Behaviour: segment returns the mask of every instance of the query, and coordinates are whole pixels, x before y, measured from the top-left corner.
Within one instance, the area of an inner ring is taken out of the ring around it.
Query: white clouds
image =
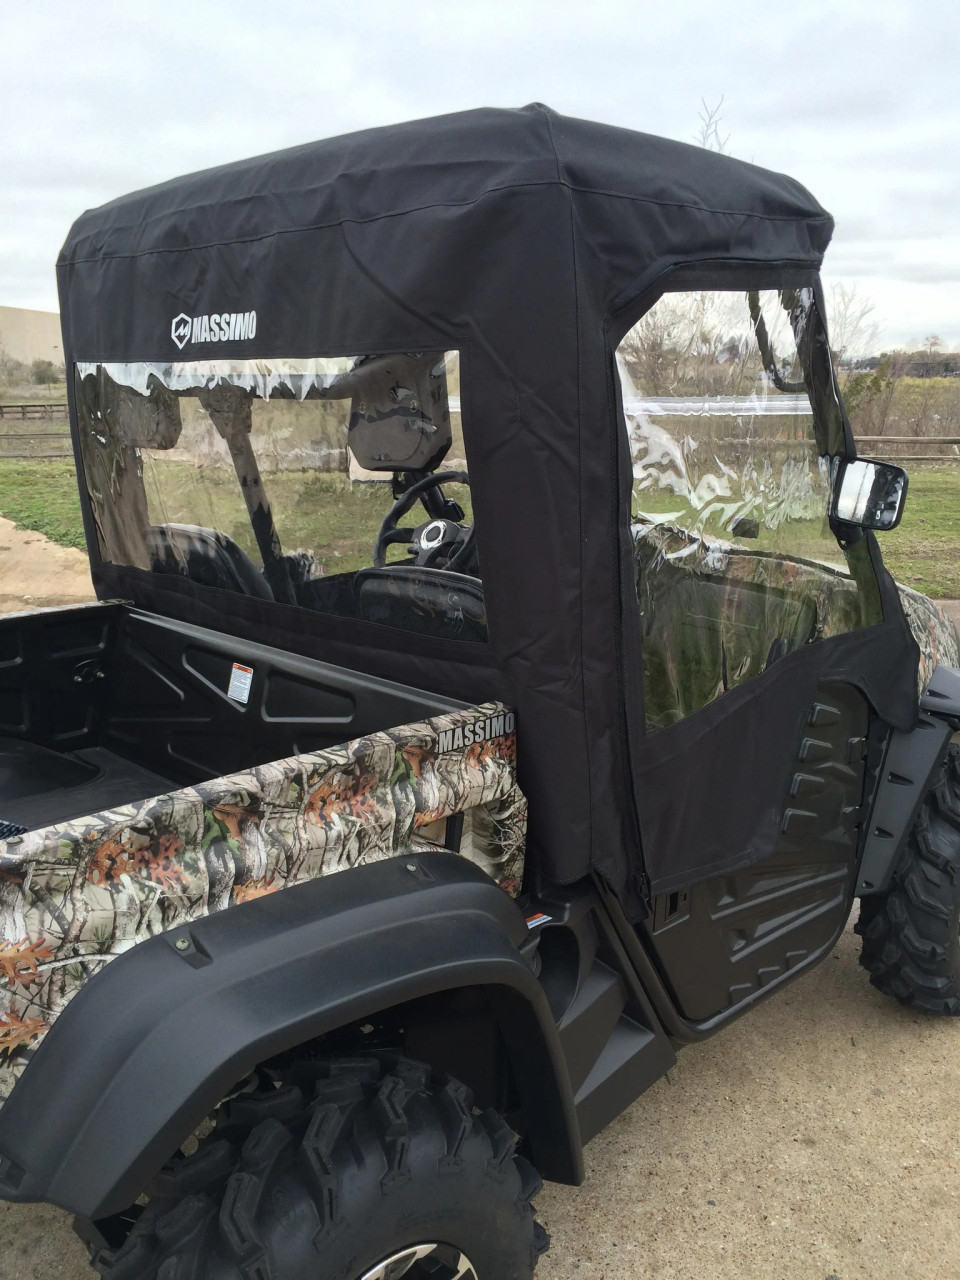
[[[857,276],[876,300],[889,341],[907,337],[902,315],[927,305],[931,316],[919,329],[939,328],[948,341],[960,343],[956,217],[960,192],[960,104],[955,97],[960,35],[953,4],[862,0],[787,7],[751,0],[725,7],[703,2],[653,7],[626,0],[554,0],[366,1],[363,5],[253,0],[165,0],[164,5],[103,0],[96,6],[69,0],[49,0],[43,5],[4,6],[0,18],[5,70],[0,86],[0,299],[7,304],[54,307],[53,262],[70,222],[83,208],[190,170],[352,129],[484,104],[517,105],[540,99],[563,111],[691,141],[701,97],[712,103],[725,94],[724,122],[735,155],[796,175],[834,213],[839,230],[827,263],[833,275]]]

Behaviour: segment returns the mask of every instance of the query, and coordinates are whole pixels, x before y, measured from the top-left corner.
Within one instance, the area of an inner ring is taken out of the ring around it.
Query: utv
[[[529,1280],[547,1241],[531,1206],[541,1176],[575,1185],[583,1178],[582,1146],[670,1067],[679,1047],[708,1036],[826,957],[860,896],[864,963],[878,988],[929,1013],[960,1013],[960,655],[953,625],[884,571],[875,533],[899,521],[908,480],[897,467],[858,459],[831,362],[818,271],[833,223],[791,179],[689,146],[559,116],[539,106],[484,110],[352,135],[176,180],[84,214],[71,231],[58,268],[79,486],[98,604],[13,615],[0,622],[0,906],[0,1195],[56,1203],[74,1213],[97,1270],[111,1280]]]

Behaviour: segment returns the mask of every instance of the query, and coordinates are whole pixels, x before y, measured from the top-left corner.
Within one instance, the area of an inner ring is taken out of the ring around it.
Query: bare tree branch
[[[701,98],[701,109],[699,114],[700,128],[693,138],[702,148],[726,155],[730,137],[730,132],[721,137],[720,126],[723,118],[721,112],[724,103],[725,95],[721,95],[717,103],[712,107],[708,105],[705,99]]]

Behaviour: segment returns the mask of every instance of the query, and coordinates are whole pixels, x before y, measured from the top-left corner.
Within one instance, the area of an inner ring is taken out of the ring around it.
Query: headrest
[[[370,471],[434,471],[448,451],[452,440],[444,352],[360,356],[352,370],[340,377],[328,392],[329,398],[351,395],[351,408],[348,431],[348,445],[361,466]]]
[[[99,385],[98,405],[109,434],[117,441],[129,446],[162,450],[174,448],[179,441],[182,425],[178,398],[153,375],[148,378],[146,395],[116,382],[101,367],[97,374]]]

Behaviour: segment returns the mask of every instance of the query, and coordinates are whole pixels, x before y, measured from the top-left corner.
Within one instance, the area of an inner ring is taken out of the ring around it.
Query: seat
[[[166,524],[150,527],[144,536],[153,571],[176,574],[204,586],[210,586],[265,600],[273,600],[273,594],[263,575],[234,540],[220,531],[187,524]]]
[[[635,550],[643,625],[645,714],[649,725],[663,728],[708,705],[721,694],[763,673],[784,655],[806,646],[816,635],[818,616],[814,584],[800,576],[788,586],[775,558],[737,549],[718,550],[695,536],[670,527],[640,525],[635,531]]]
[[[360,570],[356,575],[357,617],[399,629],[440,638],[484,642],[488,639],[483,591],[480,579],[447,570],[415,566],[398,565]]]

